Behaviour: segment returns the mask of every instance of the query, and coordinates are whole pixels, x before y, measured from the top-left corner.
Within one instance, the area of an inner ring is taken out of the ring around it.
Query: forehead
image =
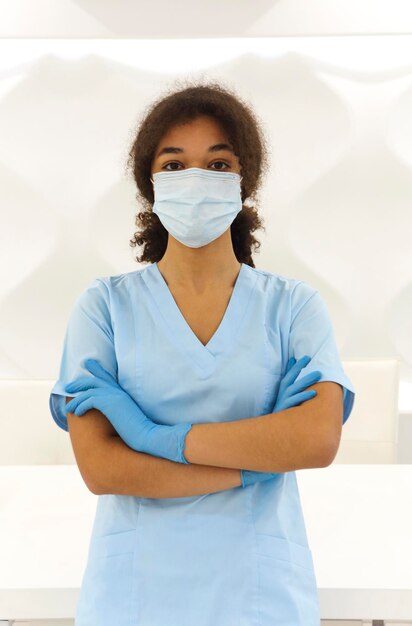
[[[213,118],[207,116],[203,116],[191,121],[176,125],[168,129],[168,130],[159,142],[159,146],[164,145],[172,141],[194,141],[223,140],[227,141],[227,135],[223,128],[218,121]]]
[[[206,151],[211,154],[224,151],[229,152],[234,156],[234,152],[233,147],[222,130],[218,126],[203,124],[196,119],[197,124],[192,123],[179,126],[172,129],[165,135],[159,143],[156,150],[155,159],[165,154],[180,154],[184,153],[189,154],[192,150],[197,151]]]

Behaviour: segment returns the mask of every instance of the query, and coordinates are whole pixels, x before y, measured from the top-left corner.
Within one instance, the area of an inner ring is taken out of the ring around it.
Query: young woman
[[[142,119],[128,159],[144,208],[136,217],[141,228],[130,243],[144,247],[139,261],[149,264],[134,271],[94,279],[75,302],[67,327],[59,377],[50,394],[50,411],[59,426],[69,431],[78,466],[89,489],[99,496],[88,558],[76,612],[76,626],[320,626],[320,616],[315,575],[294,470],[329,465],[337,453],[342,426],[353,408],[354,388],[342,369],[327,308],[318,291],[301,280],[254,268],[251,248],[259,245],[252,233],[262,225],[257,209],[256,193],[267,164],[267,151],[259,122],[247,104],[229,90],[215,83],[190,86],[161,98]]]

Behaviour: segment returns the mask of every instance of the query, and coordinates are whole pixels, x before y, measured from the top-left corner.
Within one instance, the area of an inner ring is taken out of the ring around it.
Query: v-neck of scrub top
[[[150,292],[157,309],[152,308],[155,318],[161,322],[166,333],[179,349],[187,355],[207,376],[215,370],[217,358],[226,354],[234,344],[237,334],[245,320],[251,298],[258,275],[247,265],[242,263],[229,301],[218,328],[206,345],[201,342],[185,319],[155,261],[143,271],[141,275]]]

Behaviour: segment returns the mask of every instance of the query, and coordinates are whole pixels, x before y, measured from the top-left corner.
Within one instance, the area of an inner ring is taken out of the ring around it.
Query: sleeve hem
[[[63,418],[61,414],[61,406],[59,406],[59,401],[61,405],[62,400],[65,404],[65,399],[66,395],[60,394],[55,392],[50,394],[49,399],[49,407],[53,418],[57,425],[65,431],[68,432],[67,418],[65,417]],[[58,399],[61,398],[61,400]]]
[[[344,372],[340,373],[335,370],[328,370],[320,366],[319,368],[322,372],[321,378],[318,382],[334,382],[340,384],[343,388],[343,411],[342,426],[346,422],[350,415],[354,404],[355,392],[353,385]]]

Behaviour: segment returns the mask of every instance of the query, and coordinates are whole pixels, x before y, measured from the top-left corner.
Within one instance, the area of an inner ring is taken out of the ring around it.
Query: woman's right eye
[[[162,165],[162,169],[167,169],[168,164],[169,165],[173,165],[173,164],[177,165],[181,165],[179,163],[175,162],[171,162],[167,164],[163,166]],[[174,171],[172,170],[167,170],[170,171]]]

